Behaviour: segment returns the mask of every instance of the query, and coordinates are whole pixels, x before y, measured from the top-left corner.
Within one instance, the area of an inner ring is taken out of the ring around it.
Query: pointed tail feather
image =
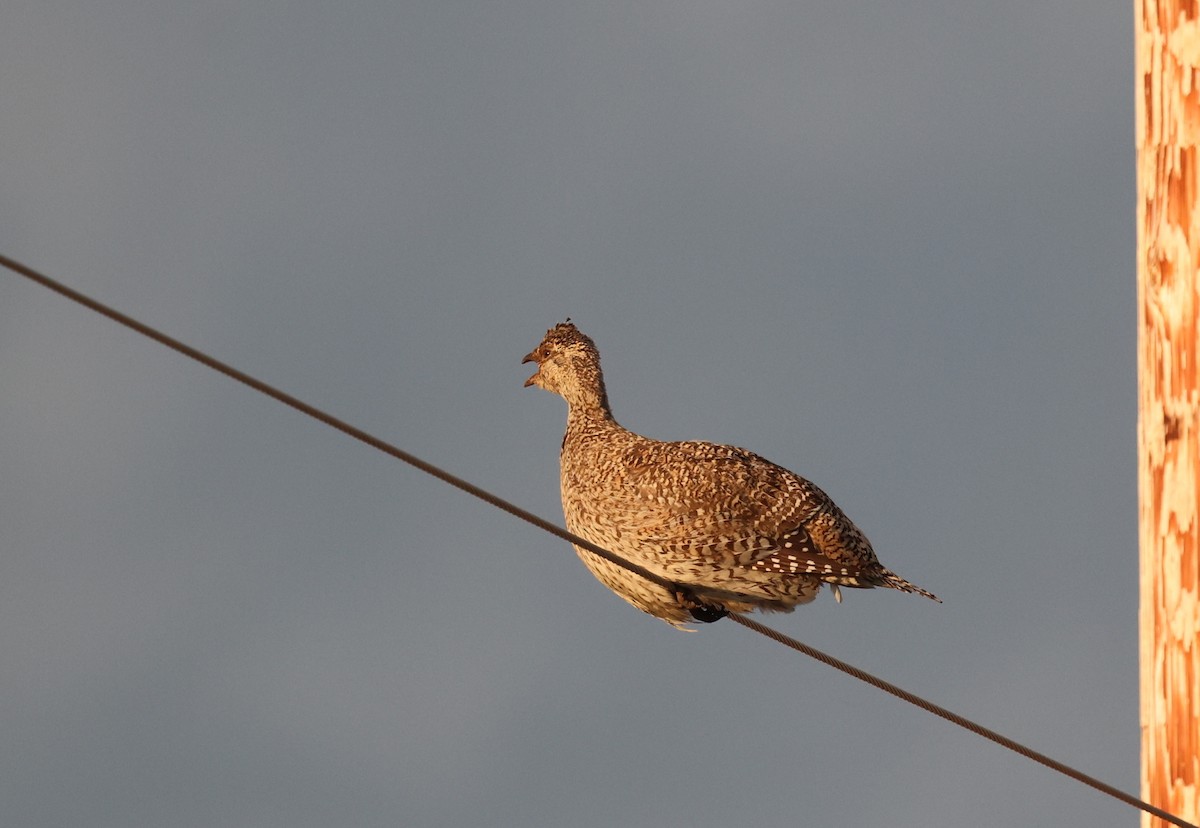
[[[942,604],[941,599],[929,592],[902,578],[889,570],[885,570],[880,580],[881,585],[901,591],[921,595]]]

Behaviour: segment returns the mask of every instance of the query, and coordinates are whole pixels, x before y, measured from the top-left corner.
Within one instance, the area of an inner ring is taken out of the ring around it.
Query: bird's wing
[[[827,577],[851,586],[874,581],[878,564],[869,542],[818,486],[744,449],[708,443],[661,443],[646,441],[627,448],[622,459],[623,480],[621,504],[614,504],[623,524],[636,535],[638,542],[662,549],[665,553],[727,562],[759,572]]]

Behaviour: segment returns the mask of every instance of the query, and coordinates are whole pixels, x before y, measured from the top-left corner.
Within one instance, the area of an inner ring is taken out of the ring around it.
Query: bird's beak
[[[536,362],[535,352],[531,352],[522,359],[522,365],[531,362]],[[536,372],[524,382],[524,387],[528,387],[535,384],[538,373]]]

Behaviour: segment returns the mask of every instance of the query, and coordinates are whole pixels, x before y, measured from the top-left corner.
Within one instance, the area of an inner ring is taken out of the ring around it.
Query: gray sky
[[[1131,6],[1126,2],[609,2],[178,2],[17,0],[0,28],[0,250],[557,522],[562,400],[523,385],[522,356],[568,314],[599,343],[617,419],[650,437],[708,439],[748,447],[817,481],[870,536],[883,563],[945,598],[944,606],[890,591],[850,592],[767,620],[782,630],[1136,794],[1138,770]],[[0,817],[8,826],[321,826],[1134,825],[1137,812],[727,622],[682,635],[607,594],[562,543],[12,275],[0,279]]]

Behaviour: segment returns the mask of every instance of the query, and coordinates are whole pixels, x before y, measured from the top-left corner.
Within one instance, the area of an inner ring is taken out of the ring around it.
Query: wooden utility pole
[[[1140,711],[1142,746],[1141,796],[1144,800],[1194,823],[1200,823],[1200,531],[1197,500],[1200,495],[1200,353],[1198,349],[1200,241],[1200,202],[1197,198],[1200,131],[1200,11],[1196,0],[1135,0],[1135,132],[1137,164],[1137,266],[1139,406],[1138,434],[1140,561]],[[1165,826],[1163,821],[1143,813],[1142,828]]]

